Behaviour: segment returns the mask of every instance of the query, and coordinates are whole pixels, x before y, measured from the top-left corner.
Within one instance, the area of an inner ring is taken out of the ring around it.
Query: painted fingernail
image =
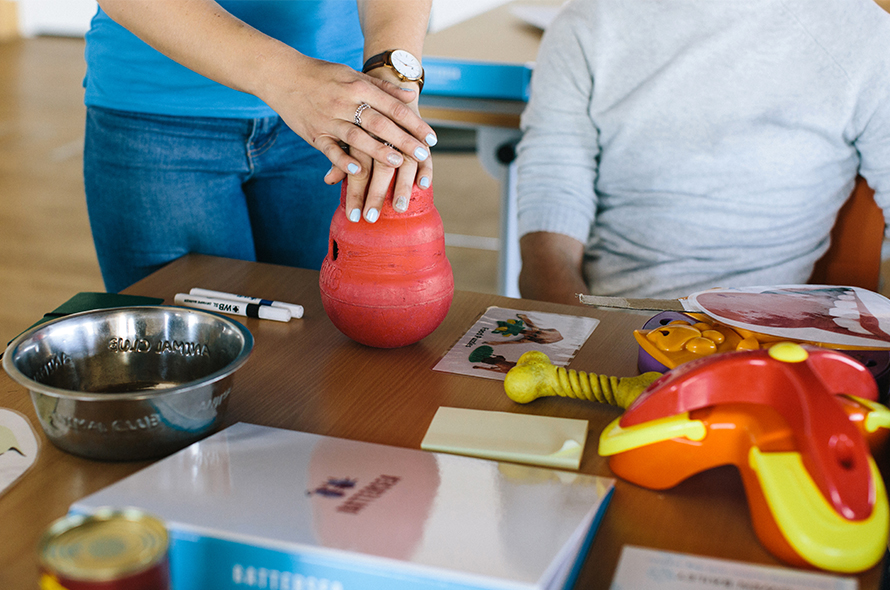
[[[438,141],[436,135],[435,135],[431,133],[426,136],[425,140],[427,144],[427,145],[431,147],[436,145]]]
[[[430,184],[430,180],[427,176],[422,176],[419,181],[418,184],[422,189],[426,189],[429,188]]]
[[[417,147],[414,152],[414,157],[419,161],[424,161],[429,157],[429,153],[421,147]]]
[[[403,161],[403,157],[399,154],[394,152],[392,152],[387,155],[387,159],[388,163],[394,167],[398,167],[402,165]]]
[[[359,221],[361,217],[361,213],[360,209],[356,208],[355,208],[350,211],[350,212],[348,217],[350,221],[355,223]]]
[[[366,220],[371,223],[376,222],[379,216],[379,211],[375,208],[370,208],[365,215]]]
[[[393,206],[396,211],[403,212],[407,211],[408,205],[408,198],[404,196],[400,196],[396,198]]]
[[[354,163],[350,163],[347,165],[347,169],[350,174],[357,174],[360,170],[359,166]]]

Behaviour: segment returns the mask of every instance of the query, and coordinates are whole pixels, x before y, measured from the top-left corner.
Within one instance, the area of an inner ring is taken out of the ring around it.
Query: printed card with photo
[[[567,366],[580,348],[598,325],[599,320],[587,317],[490,307],[481,317],[439,361],[433,370],[502,380],[523,353],[532,350],[544,352],[555,366]]]

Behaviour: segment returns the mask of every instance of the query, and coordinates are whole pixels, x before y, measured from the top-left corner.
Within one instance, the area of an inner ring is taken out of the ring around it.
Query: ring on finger
[[[361,118],[361,114],[367,109],[371,108],[370,104],[362,102],[357,108],[354,115],[354,124],[360,127],[362,123]]]
[[[386,146],[394,150],[398,150],[395,145],[369,132],[369,135],[376,140]]]
[[[399,149],[393,144],[381,138],[370,132],[367,132],[372,138],[386,146],[394,150],[399,151]]]

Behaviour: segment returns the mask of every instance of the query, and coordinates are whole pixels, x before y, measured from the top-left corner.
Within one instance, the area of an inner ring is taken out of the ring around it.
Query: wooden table
[[[580,469],[584,473],[611,476],[607,463],[597,455],[598,433],[621,412],[616,408],[568,399],[541,399],[523,407],[508,400],[500,381],[436,372],[430,369],[489,306],[590,316],[601,322],[571,365],[578,369],[620,376],[636,374],[636,347],[631,333],[650,316],[569,306],[458,291],[446,319],[434,333],[413,346],[390,350],[367,348],[346,338],[329,322],[320,303],[318,272],[190,254],[127,289],[125,293],[161,297],[171,304],[174,295],[196,286],[304,304],[305,318],[287,323],[242,318],[256,339],[254,351],[245,366],[237,373],[225,426],[239,421],[418,449],[428,426],[440,405],[586,419],[591,432]],[[699,475],[668,491],[655,492],[619,481],[576,588],[608,589],[622,546],[629,544],[765,564],[779,564],[758,542],[753,531],[740,479],[733,468],[719,468]],[[0,498],[0,589],[9,590],[37,588],[36,542],[49,522],[64,515],[72,502],[146,466],[147,462],[107,463],[82,459],[58,450],[39,432],[42,445],[36,466]],[[0,375],[0,406],[22,412],[40,431],[28,393],[4,374]],[[879,566],[859,576],[862,589],[877,589],[881,578]],[[885,457],[878,460],[887,473]]]

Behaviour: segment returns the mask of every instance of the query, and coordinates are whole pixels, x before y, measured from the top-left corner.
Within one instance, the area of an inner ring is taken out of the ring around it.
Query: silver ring
[[[362,121],[361,120],[361,115],[364,110],[371,108],[371,106],[367,103],[361,103],[357,108],[355,112],[354,118],[354,122],[356,126],[361,126]]]
[[[394,145],[388,142],[384,141],[382,143],[387,146],[395,150],[396,149],[397,149]]]

